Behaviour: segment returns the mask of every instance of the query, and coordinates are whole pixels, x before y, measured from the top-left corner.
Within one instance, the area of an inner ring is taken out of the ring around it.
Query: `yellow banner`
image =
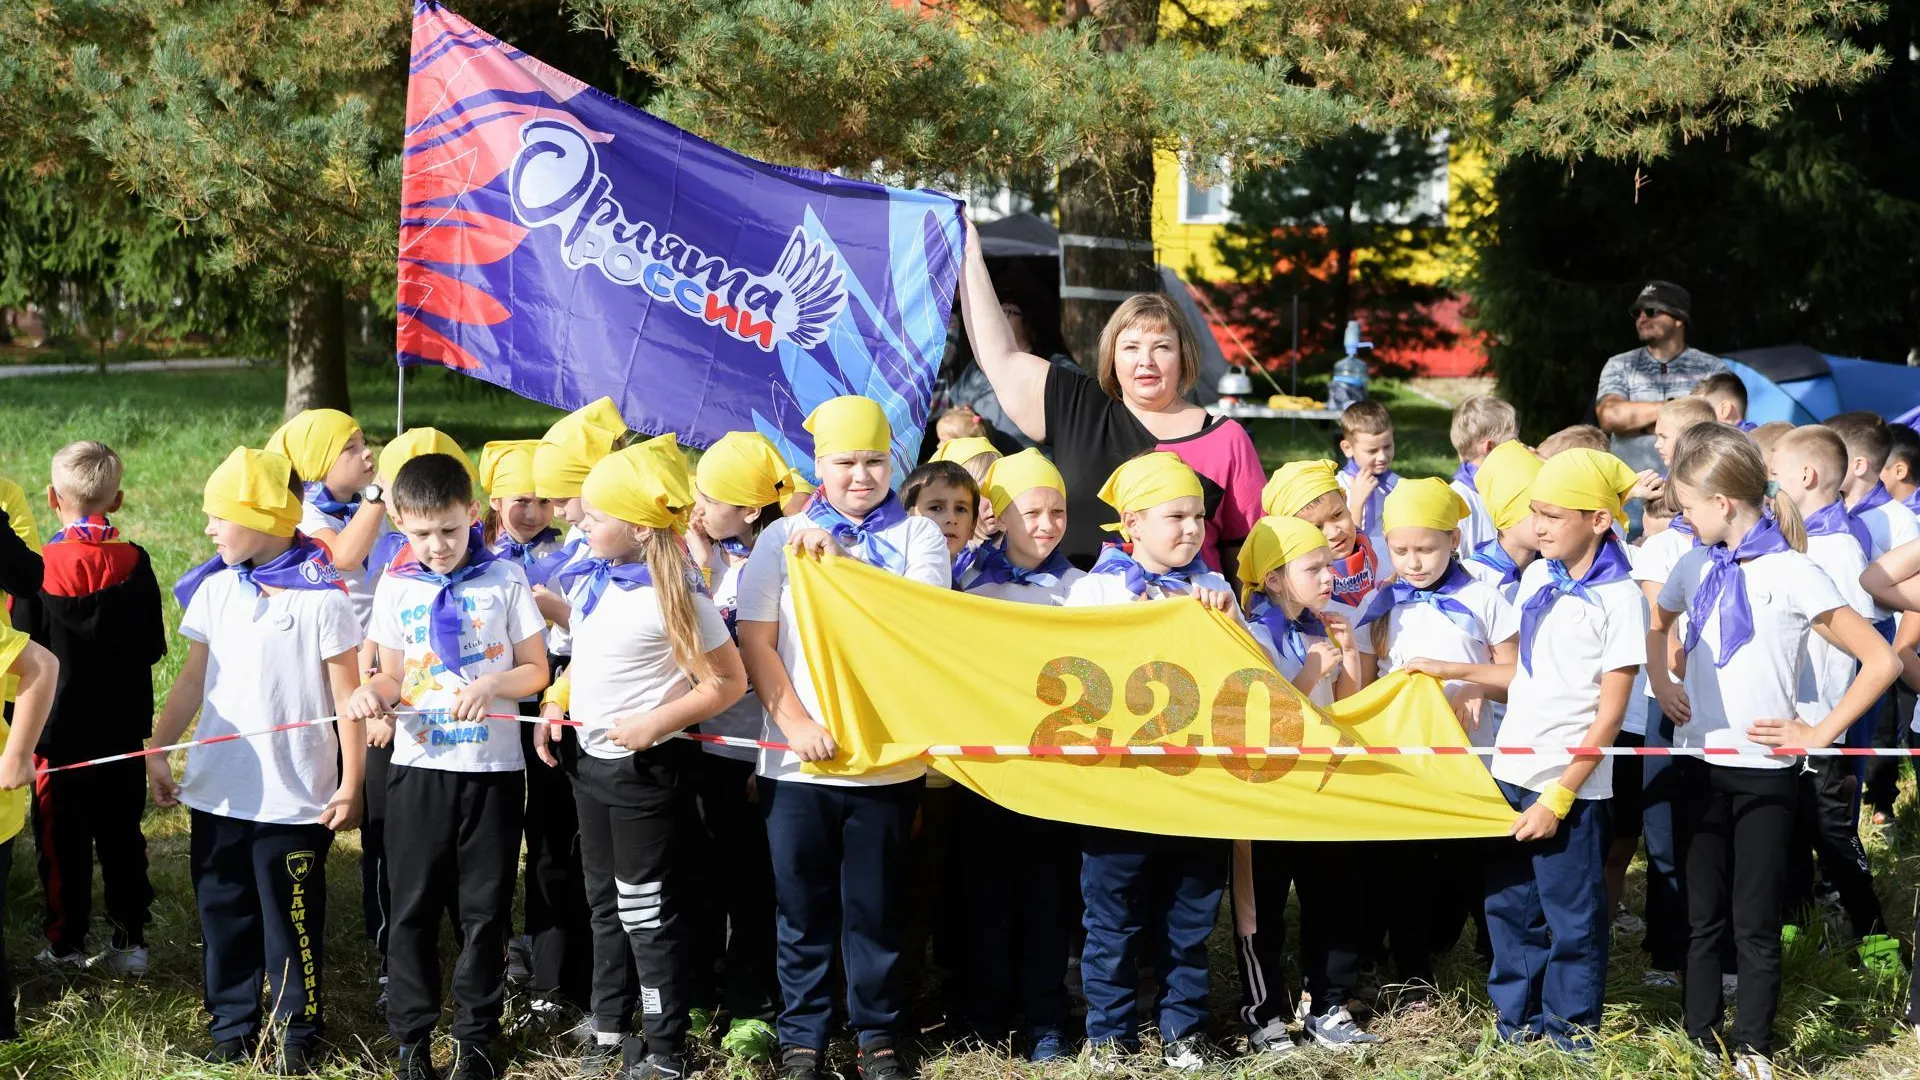
[[[1232,619],[1192,601],[1065,609],[1017,604],[926,587],[840,557],[817,561],[788,554],[788,566],[802,637],[826,725],[842,748],[837,758],[809,769],[848,774],[910,760],[934,745],[1463,746],[1466,741],[1437,681],[1425,676],[1391,676],[1322,713],[1275,672],[1259,645]],[[1515,817],[1482,764],[1468,756],[1386,756],[1315,758],[1263,755],[1239,757],[1150,756],[940,758],[933,767],[995,802],[1028,815],[1135,831],[1237,839],[1340,840],[1505,837]]]

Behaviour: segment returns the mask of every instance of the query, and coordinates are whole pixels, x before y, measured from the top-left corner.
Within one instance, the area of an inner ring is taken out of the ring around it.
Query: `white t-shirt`
[[[1379,658],[1377,674],[1383,676],[1419,658],[1474,664],[1492,663],[1492,645],[1511,640],[1518,632],[1518,613],[1495,587],[1473,579],[1452,596],[1473,612],[1476,627],[1471,633],[1428,604],[1408,604],[1395,607],[1382,620],[1387,622],[1387,653]],[[1481,704],[1481,721],[1466,733],[1473,746],[1491,745],[1501,719],[1490,700]],[[1356,645],[1362,653],[1375,654],[1374,625],[1355,628]],[[1444,685],[1450,700],[1455,701],[1469,689],[1463,681],[1449,680]]]
[[[1180,592],[1169,593],[1151,584],[1145,595],[1137,597],[1127,589],[1124,576],[1119,574],[1089,572],[1074,580],[1069,587],[1065,606],[1076,607],[1124,604],[1140,600],[1155,600],[1171,598],[1186,598],[1187,594]],[[1192,577],[1193,586],[1232,593],[1233,589],[1223,576],[1211,570]],[[1236,606],[1231,614],[1245,622]]]
[[[1492,587],[1511,603],[1519,587],[1519,579],[1509,582],[1503,582],[1503,571],[1463,555],[1460,560],[1460,565],[1476,580]]]
[[[1807,654],[1796,693],[1797,715],[1809,724],[1819,725],[1836,706],[1855,676],[1858,665],[1852,656],[1815,632],[1807,634]],[[1864,619],[1872,622],[1874,603],[1858,580],[1866,567],[1865,556],[1856,540],[1850,534],[1841,533],[1809,537],[1807,555],[1827,576],[1844,603]]]
[[[1075,582],[1085,576],[1085,572],[1075,568],[1069,568],[1059,576],[1059,581],[1053,585],[1042,585],[1030,583],[996,582],[962,589],[969,595],[1014,602],[1059,607],[1066,606]],[[977,577],[977,571],[969,569],[962,582]]]
[[[736,703],[718,715],[700,724],[699,729],[702,734],[753,739],[761,739],[764,714],[757,696],[750,688]],[[746,564],[746,559],[737,559],[728,565],[711,591],[713,605],[724,625],[731,626],[737,615],[739,582]],[[738,747],[702,743],[703,751],[717,756],[743,761],[756,761],[760,752],[750,747]]]
[[[1484,543],[1497,538],[1497,531],[1477,489],[1458,480],[1451,480],[1450,486],[1463,500],[1469,508],[1469,515],[1460,521],[1458,528],[1460,537],[1459,554],[1464,559]]]
[[[583,580],[569,598],[574,601],[571,673],[571,716],[582,724],[579,733],[581,748],[592,757],[621,760],[634,753],[612,742],[608,734],[617,721],[631,714],[649,711],[685,695],[693,686],[674,658],[655,588],[641,585],[628,590],[610,582],[590,615],[580,613],[578,594],[586,588]],[[730,639],[719,609],[704,601],[695,606],[700,652],[715,650]]]
[[[1361,515],[1353,515],[1353,526],[1356,532],[1364,532],[1379,562],[1379,574],[1383,577],[1391,573],[1391,564],[1382,521],[1377,519],[1363,529]],[[1336,472],[1336,478],[1343,496],[1350,490],[1352,478],[1343,470]],[[1384,499],[1379,505],[1384,506]]]
[[[1509,746],[1578,746],[1597,718],[1603,674],[1644,664],[1647,618],[1645,596],[1631,577],[1587,587],[1593,602],[1573,596],[1560,596],[1540,619],[1530,648],[1531,667],[1517,663],[1508,694],[1507,711],[1495,745]],[[1495,778],[1539,792],[1556,780],[1573,759],[1570,754],[1496,755],[1490,767]],[[1522,576],[1514,607],[1517,612],[1552,581],[1547,559],[1532,563]],[[1612,760],[1603,757],[1575,794],[1587,800],[1611,797]]]
[[[817,527],[809,518],[798,516],[780,519],[763,530],[738,582],[737,619],[742,622],[770,622],[778,624],[776,647],[800,705],[817,722],[820,718],[820,705],[800,640],[795,608],[787,581],[785,546],[790,534]],[[910,515],[876,535],[905,556],[904,578],[944,589],[951,587],[951,563],[944,536],[930,519]],[[762,750],[759,757],[758,775],[783,781],[846,786],[881,786],[913,780],[925,774],[925,764],[918,760],[849,777],[805,774],[798,756],[789,751]],[[764,715],[762,739],[782,743],[785,739],[770,715]]]
[[[1644,539],[1638,546],[1630,548],[1633,579],[1638,583],[1664,585],[1670,577],[1674,568],[1685,553],[1698,547],[1692,535],[1669,528]],[[1683,611],[1675,621],[1671,631],[1676,637],[1685,635],[1687,618]],[[1638,728],[1624,728],[1644,735],[1647,710],[1643,702]],[[1643,672],[1637,683],[1649,700],[1654,696]]]
[[[1296,679],[1304,665],[1302,661],[1284,654],[1278,647],[1266,625],[1259,620],[1249,620],[1247,624],[1251,635],[1263,649],[1279,674],[1291,683]],[[1337,665],[1327,670],[1326,675],[1305,694],[1313,704],[1324,708],[1334,703],[1334,686],[1341,669]],[[1327,639],[1323,636],[1303,632],[1302,638],[1309,649],[1317,642]]]
[[[1797,716],[1795,700],[1802,668],[1807,662],[1812,619],[1845,603],[1831,581],[1813,560],[1798,552],[1786,551],[1753,558],[1743,565],[1745,586],[1754,624],[1752,638],[1721,667],[1715,667],[1720,635],[1717,604],[1693,650],[1688,654],[1684,684],[1692,715],[1687,723],[1675,725],[1675,747],[1733,747],[1764,754],[1768,749],[1747,739],[1746,729],[1754,720]],[[1660,592],[1659,605],[1668,612],[1686,612],[1710,564],[1710,548],[1698,547],[1683,555]],[[1758,757],[1706,757],[1709,764],[1749,768],[1786,768],[1790,759]]]
[[[1920,519],[1909,509],[1897,500],[1892,500],[1856,515],[1867,527],[1872,543],[1869,561],[1877,559],[1903,544],[1920,538]],[[1871,621],[1881,622],[1894,617],[1895,612],[1875,604],[1869,617]]]
[[[180,624],[181,635],[208,648],[201,715],[193,737],[203,739],[333,715],[336,709],[324,662],[359,647],[364,633],[347,594],[337,589],[289,589],[270,596],[259,595],[234,573],[222,571],[207,578],[191,598]],[[334,723],[189,748],[179,798],[192,809],[267,824],[302,824],[316,821],[339,786],[339,742]]]
[[[573,554],[553,570],[556,579],[561,571],[591,557],[584,532],[577,527],[569,526],[561,542],[561,548],[572,548]],[[548,626],[546,640],[548,652],[557,658],[571,655],[571,636],[568,629],[557,625]],[[551,591],[559,592],[555,582],[549,582],[547,586]]]
[[[512,670],[516,645],[540,634],[545,626],[520,567],[508,561],[496,559],[475,576],[451,586],[465,616],[460,633],[462,674],[454,674],[432,648],[429,611],[440,587],[433,582],[383,573],[376,592],[369,638],[382,647],[404,652],[401,707],[420,713],[396,716],[392,758],[393,765],[465,772],[513,771],[525,768],[517,720],[456,721],[446,714],[459,687],[473,677]],[[518,715],[518,705],[512,698],[494,697],[488,712]]]
[[[363,628],[369,625],[374,593],[381,571],[380,567],[367,566],[363,560],[362,565],[351,570],[335,565],[347,590],[356,618]],[[310,493],[307,501],[303,502],[299,531],[309,536],[324,530],[340,531],[349,523],[350,518],[330,516],[313,504]],[[376,537],[392,530],[383,514]],[[321,489],[315,487],[314,494]]]

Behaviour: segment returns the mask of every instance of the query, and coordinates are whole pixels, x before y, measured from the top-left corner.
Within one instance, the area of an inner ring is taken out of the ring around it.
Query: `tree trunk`
[[[284,415],[289,418],[309,408],[331,408],[350,412],[345,355],[343,290],[339,281],[328,278],[303,279],[290,290]]]
[[[1062,169],[1059,181],[1059,213],[1063,280],[1066,287],[1135,292],[1157,291],[1160,286],[1152,244],[1153,155],[1150,143],[1115,145],[1098,159]],[[1070,22],[1093,16],[1101,22],[1096,48],[1112,54],[1151,44],[1157,35],[1160,0],[1088,0],[1068,6]],[[1062,296],[1062,334],[1069,353],[1090,372],[1097,368],[1099,336],[1119,300]],[[1068,236],[1102,241],[1097,247],[1070,241]]]

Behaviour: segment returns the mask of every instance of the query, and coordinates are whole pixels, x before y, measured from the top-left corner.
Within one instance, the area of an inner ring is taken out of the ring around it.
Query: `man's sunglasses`
[[[1638,317],[1652,318],[1668,314],[1663,310],[1647,307],[1643,307],[1635,310],[1634,314]]]

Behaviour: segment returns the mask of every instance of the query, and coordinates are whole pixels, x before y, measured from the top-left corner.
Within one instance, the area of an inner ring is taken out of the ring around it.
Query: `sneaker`
[[[1304,1025],[1305,1032],[1313,1041],[1323,1046],[1335,1048],[1353,1048],[1380,1042],[1380,1037],[1362,1030],[1355,1022],[1347,1009],[1341,1006],[1318,1016],[1308,1015]]]
[[[855,1067],[857,1080],[906,1080],[912,1074],[898,1052],[892,1039],[881,1035],[862,1046],[856,1054]]]
[[[1649,969],[1642,974],[1641,981],[1644,986],[1655,988],[1677,988],[1682,984],[1678,973],[1654,969]]]
[[[1634,915],[1622,903],[1617,906],[1612,922],[1612,929],[1615,934],[1624,935],[1635,935],[1643,933],[1645,929],[1645,924],[1644,920]]]
[[[784,1080],[822,1080],[821,1053],[815,1049],[789,1046],[782,1050],[779,1076]]]
[[[115,975],[139,978],[147,974],[149,967],[149,952],[145,946],[122,947],[110,947],[85,963],[91,969],[103,969]]]
[[[274,1063],[272,1071],[277,1076],[310,1076],[316,1071],[316,1065],[322,1055],[317,1051],[303,1043],[291,1042],[283,1046]]]
[[[1758,1053],[1748,1052],[1739,1055],[1735,1061],[1733,1071],[1735,1076],[1743,1080],[1774,1080],[1774,1073],[1768,1058]]]
[[[1067,1035],[1062,1029],[1055,1027],[1040,1027],[1033,1030],[1031,1045],[1027,1054],[1028,1061],[1035,1063],[1042,1063],[1065,1057],[1069,1052],[1070,1046]]]
[[[253,1048],[246,1039],[230,1039],[216,1042],[202,1060],[210,1064],[236,1064],[249,1061],[253,1058]]]
[[[1301,1045],[1295,1042],[1286,1020],[1277,1018],[1257,1029],[1250,1031],[1247,1037],[1249,1055],[1270,1057],[1284,1054],[1300,1049]]]
[[[40,951],[33,959],[36,964],[49,969],[67,969],[80,970],[89,966],[89,958],[83,953],[78,951],[57,953],[49,946]]]
[[[1739,981],[1737,974],[1722,974],[1721,979],[1721,987],[1723,995],[1731,995],[1737,992]]]
[[[510,938],[507,945],[507,957],[506,978],[510,984],[525,984],[531,980],[531,964],[532,940],[530,935],[521,935]]]
[[[432,1062],[430,1041],[400,1047],[394,1070],[395,1080],[441,1080],[441,1075]]]
[[[1100,1075],[1111,1075],[1125,1070],[1134,1056],[1134,1051],[1117,1040],[1104,1040],[1087,1044],[1084,1054],[1086,1065],[1090,1072]]]
[[[590,1032],[576,1060],[575,1080],[601,1080],[623,1064],[623,1039],[616,1037],[612,1042],[600,1041],[595,1033]]]
[[[684,1057],[653,1053],[647,1053],[621,1071],[619,1080],[682,1080],[686,1072],[686,1063]]]
[[[734,1019],[720,1042],[720,1049],[731,1057],[770,1065],[774,1060],[778,1045],[777,1035],[773,1028],[761,1019]]]
[[[1884,934],[1873,934],[1862,938],[1857,950],[1861,966],[1878,977],[1897,980],[1905,978],[1905,970],[1900,953],[1900,945],[1897,939]]]
[[[461,1043],[456,1046],[456,1059],[450,1074],[450,1080],[497,1080],[499,1074],[484,1045],[471,1043]]]
[[[1197,1071],[1207,1066],[1215,1057],[1203,1034],[1196,1034],[1183,1037],[1164,1044],[1162,1051],[1162,1062],[1167,1068],[1182,1072]]]
[[[388,976],[381,975],[378,982],[379,990],[372,1006],[374,1010],[382,1014],[386,1012],[388,1001]]]

